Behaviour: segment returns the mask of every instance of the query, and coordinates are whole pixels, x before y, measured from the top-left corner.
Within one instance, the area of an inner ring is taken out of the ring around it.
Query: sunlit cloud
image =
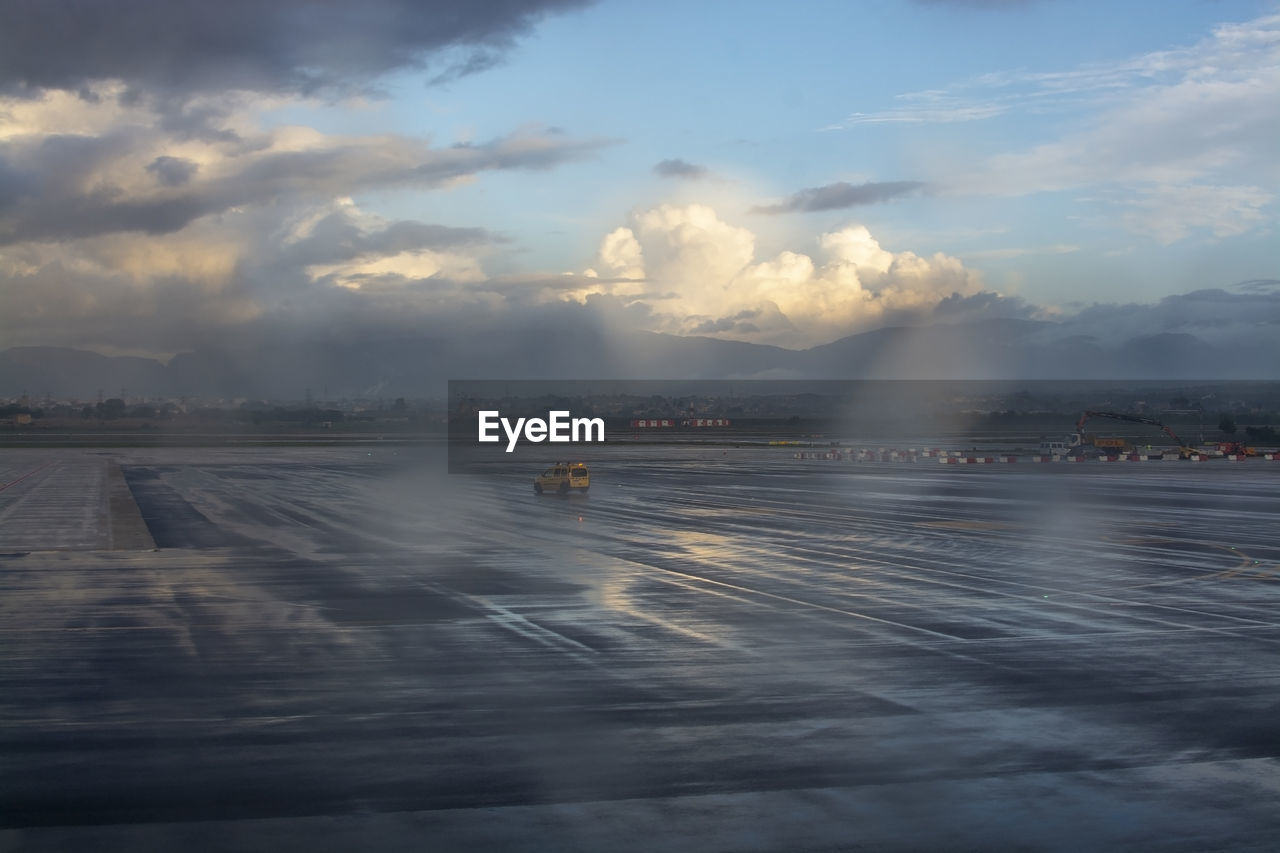
[[[695,205],[664,205],[632,214],[629,224],[610,232],[602,241],[594,273],[601,270],[623,280],[609,285],[589,286],[571,295],[580,300],[597,293],[647,303],[656,331],[708,335],[791,346],[808,346],[861,330],[902,312],[927,311],[947,297],[973,295],[983,290],[981,276],[954,258],[938,253],[930,257],[883,249],[865,226],[854,225],[816,237],[814,254],[790,250],[762,260],[756,256],[757,236],[747,228],[725,222],[711,206]],[[656,300],[639,294],[655,290],[671,294]]]

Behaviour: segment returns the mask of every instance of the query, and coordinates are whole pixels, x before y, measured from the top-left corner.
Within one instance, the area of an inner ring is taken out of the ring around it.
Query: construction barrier
[[[939,464],[965,465],[986,464],[1012,464],[1024,459],[1036,463],[1079,463],[1096,461],[1104,463],[1178,461],[1185,458],[1170,452],[1093,455],[1049,455],[1041,454],[1022,457],[1014,455],[982,456],[969,454],[962,451],[922,450],[911,449],[906,451],[882,448],[875,450],[862,449],[820,450],[799,451],[793,454],[796,460],[812,460],[880,463],[915,463],[923,459],[936,459]],[[1189,461],[1202,462],[1214,459],[1243,462],[1251,458],[1246,454],[1233,454],[1213,455],[1199,453],[1184,457]],[[1270,461],[1280,460],[1280,451],[1257,455],[1259,459]]]

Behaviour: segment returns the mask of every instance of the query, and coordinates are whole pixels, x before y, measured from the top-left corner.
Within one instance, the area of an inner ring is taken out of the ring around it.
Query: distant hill
[[[107,398],[119,396],[122,390],[131,395],[155,395],[168,385],[166,367],[161,361],[132,357],[109,357],[83,350],[52,347],[18,347],[0,352],[0,396],[15,397],[27,393],[36,398],[49,394],[59,398],[73,397],[86,400],[95,400],[100,392]]]
[[[728,378],[903,379],[1280,379],[1280,346],[1225,349],[1188,334],[1143,335],[1109,346],[1055,323],[1011,318],[961,324],[881,328],[801,351],[733,341],[638,332],[613,334],[598,328],[522,329],[504,334],[389,339],[363,343],[306,341],[182,353],[166,364],[153,359],[105,356],[84,350],[50,347],[19,347],[0,352],[0,395],[92,399],[119,395],[122,389],[132,396],[300,399],[309,393],[319,399],[440,395],[446,379],[709,379]]]

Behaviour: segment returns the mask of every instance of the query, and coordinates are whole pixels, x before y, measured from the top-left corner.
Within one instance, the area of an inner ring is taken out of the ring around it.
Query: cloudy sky
[[[619,329],[702,335],[803,348],[883,325],[1009,316],[1057,320],[1076,327],[1136,334],[1186,330],[1212,338],[1280,332],[1280,155],[1280,3],[891,0],[771,3],[366,0],[359,2],[0,1],[0,347],[39,344],[161,355],[258,336],[343,337],[598,323]]]

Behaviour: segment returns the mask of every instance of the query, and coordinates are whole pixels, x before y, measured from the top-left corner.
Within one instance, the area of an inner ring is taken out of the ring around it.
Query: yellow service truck
[[[582,463],[557,462],[534,479],[534,492],[539,495],[547,491],[565,495],[572,490],[586,492],[590,484],[590,476],[587,467]]]

